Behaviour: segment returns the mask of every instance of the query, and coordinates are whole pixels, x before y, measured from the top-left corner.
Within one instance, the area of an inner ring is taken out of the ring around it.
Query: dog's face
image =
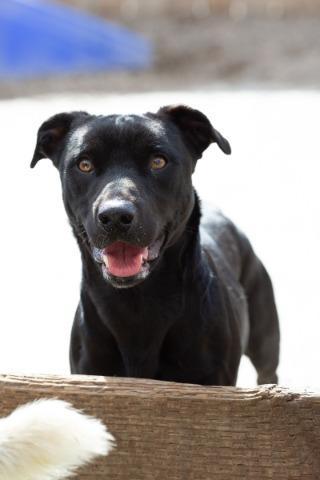
[[[40,158],[49,157],[60,172],[65,207],[77,235],[84,238],[94,260],[99,264],[103,277],[115,287],[130,287],[146,279],[159,261],[164,250],[174,243],[181,235],[193,208],[194,196],[191,179],[196,162],[210,143],[216,142],[225,153],[231,153],[229,144],[202,113],[185,106],[162,107],[156,114],[95,116],[82,112],[62,113],[51,118],[40,127],[35,151],[31,166],[35,165]]]

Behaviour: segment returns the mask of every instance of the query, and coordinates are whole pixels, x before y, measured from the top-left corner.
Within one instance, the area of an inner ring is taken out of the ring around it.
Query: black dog
[[[191,177],[197,161],[210,143],[215,142],[228,155],[231,151],[228,141],[215,129],[201,112],[182,105],[161,108],[156,114],[95,116],[82,112],[63,113],[53,116],[40,127],[31,168],[43,157],[49,157],[60,172],[65,207],[82,254],[83,270],[81,296],[72,331],[70,356],[72,373],[140,377],[212,385],[235,385],[241,354],[247,353],[257,370],[259,383],[277,383],[276,369],[279,355],[279,327],[272,287],[268,274],[254,253],[247,238],[219,212],[201,221],[199,200],[192,186]]]

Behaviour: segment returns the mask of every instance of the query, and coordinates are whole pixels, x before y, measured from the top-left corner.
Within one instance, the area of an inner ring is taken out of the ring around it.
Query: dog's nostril
[[[119,222],[124,225],[130,225],[132,223],[133,219],[133,215],[131,214],[122,214],[119,219]]]
[[[112,219],[108,215],[104,213],[100,213],[98,216],[99,221],[103,224],[106,225],[107,225],[112,222]]]

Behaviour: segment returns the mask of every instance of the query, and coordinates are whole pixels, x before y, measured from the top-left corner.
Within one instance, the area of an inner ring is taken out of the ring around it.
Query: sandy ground
[[[233,88],[315,88],[320,86],[320,15],[278,15],[267,16],[259,15],[241,16],[241,10],[230,15],[207,15],[203,12],[191,17],[164,16],[144,17],[139,15],[126,21],[127,26],[146,36],[154,45],[154,66],[148,71],[88,74],[82,75],[47,78],[30,81],[0,81],[0,97],[7,98],[38,93],[59,92],[135,92],[205,88],[210,89]]]
[[[198,165],[194,180],[202,198],[219,205],[249,236],[255,248],[272,275],[281,319],[282,343],[280,382],[291,387],[308,387],[315,391],[320,385],[318,370],[320,355],[318,346],[320,331],[319,277],[320,265],[320,232],[318,114],[320,107],[320,92],[249,92],[203,91],[199,92],[167,92],[137,95],[103,96],[57,96],[5,101],[0,102],[0,130],[2,134],[2,168],[0,197],[2,229],[0,254],[1,310],[0,362],[1,372],[42,373],[68,373],[68,347],[70,327],[78,298],[80,277],[80,262],[76,244],[71,234],[62,205],[58,175],[49,160],[42,160],[34,170],[29,169],[37,127],[51,114],[61,111],[80,108],[99,113],[134,112],[156,109],[163,104],[183,102],[201,109],[211,118],[213,123],[231,142],[234,154],[227,158],[214,146],[210,147]],[[255,374],[246,358],[242,363],[238,385],[243,386],[255,385]]]

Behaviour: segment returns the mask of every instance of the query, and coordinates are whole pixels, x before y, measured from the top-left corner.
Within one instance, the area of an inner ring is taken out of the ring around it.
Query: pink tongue
[[[148,248],[143,246],[143,248],[127,244],[123,242],[115,242],[104,249],[103,254],[103,259],[108,272],[115,276],[122,277],[128,277],[133,276],[139,273],[142,267],[143,259],[147,259],[148,255]]]

